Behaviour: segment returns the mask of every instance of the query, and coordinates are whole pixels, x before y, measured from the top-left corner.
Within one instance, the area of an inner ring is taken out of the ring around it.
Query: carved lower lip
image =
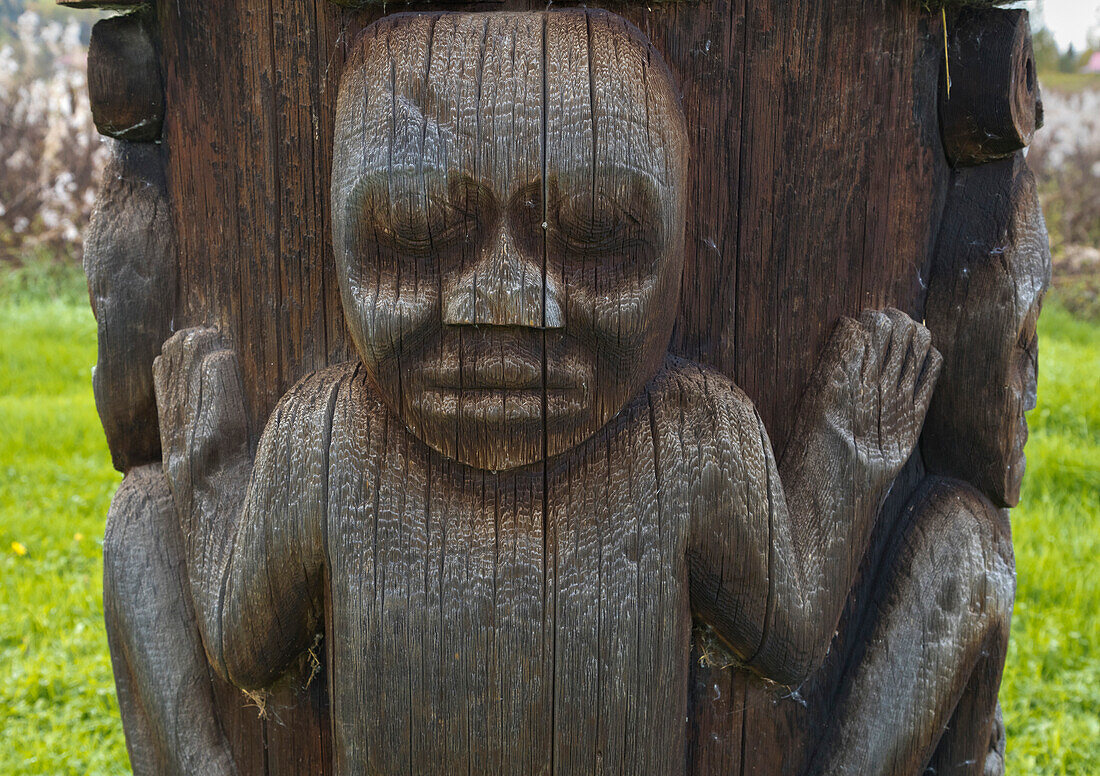
[[[445,420],[461,420],[473,423],[486,422],[528,421],[542,419],[544,403],[547,419],[573,416],[584,412],[583,391],[575,387],[563,388],[547,388],[544,392],[541,386],[536,388],[439,388],[421,392],[417,401],[424,416]]]

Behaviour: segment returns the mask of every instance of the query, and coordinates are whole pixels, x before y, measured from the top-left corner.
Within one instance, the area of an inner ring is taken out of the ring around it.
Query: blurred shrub
[[[1038,178],[1043,195],[1044,210],[1055,251],[1060,252],[1065,245],[1087,245],[1100,248],[1100,91],[1091,89],[1069,94],[1052,91],[1043,93],[1045,125],[1037,134],[1028,154],[1028,161]]]
[[[63,260],[79,259],[81,233],[92,211],[99,175],[108,153],[93,125],[86,87],[86,52],[78,22],[44,21],[38,14],[28,11],[21,14],[0,49],[0,183],[0,262],[22,264],[30,258],[47,256]]]
[[[1080,317],[1100,320],[1100,91],[1094,81],[1087,86],[1071,92],[1049,89],[1044,91],[1045,127],[1037,134],[1028,154],[1028,161],[1037,176],[1055,261],[1054,294],[1065,307]]]

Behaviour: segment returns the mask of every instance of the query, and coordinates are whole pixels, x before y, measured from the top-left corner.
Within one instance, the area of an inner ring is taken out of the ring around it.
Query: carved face
[[[676,311],[683,252],[686,128],[668,71],[641,34],[612,14],[575,10],[549,13],[421,14],[389,16],[365,31],[354,48],[340,91],[334,153],[332,195],[335,246],[345,315],[368,375],[385,401],[424,442],[442,453],[479,468],[503,469],[535,462],[574,446],[595,432],[639,392],[663,361]]]
[[[1001,508],[1017,505],[1025,466],[1024,448],[1028,435],[1025,413],[1035,407],[1037,383],[1037,319],[1051,271],[1049,246],[1032,175],[1019,158],[977,168],[960,178],[976,201],[976,210],[961,209],[961,232],[954,236],[953,262],[938,268],[929,291],[926,319],[945,363],[926,421],[923,449],[930,469],[969,481]],[[1001,224],[1000,231],[989,226],[990,222]]]

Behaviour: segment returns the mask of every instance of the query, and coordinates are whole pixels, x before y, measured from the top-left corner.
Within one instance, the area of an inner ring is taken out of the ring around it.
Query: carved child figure
[[[211,330],[186,330],[170,339],[155,366],[166,470],[182,525],[191,589],[207,655],[216,670],[244,689],[268,687],[323,631],[337,773],[683,773],[689,644],[693,616],[707,622],[743,664],[772,681],[794,685],[815,668],[828,648],[880,502],[916,443],[940,363],[927,331],[897,310],[841,321],[808,390],[791,450],[777,467],[766,432],[750,401],[721,374],[667,355],[683,260],[688,138],[670,74],[641,34],[610,13],[577,11],[549,13],[395,15],[372,26],[353,46],[339,95],[332,184],[333,233],[344,311],[361,361],[317,372],[289,391],[271,416],[252,462],[235,359]]]

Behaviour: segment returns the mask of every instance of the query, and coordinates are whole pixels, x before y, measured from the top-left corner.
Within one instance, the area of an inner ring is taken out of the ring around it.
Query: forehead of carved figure
[[[334,231],[338,246],[357,214],[347,212],[347,202],[373,179],[386,180],[394,210],[432,206],[462,177],[484,187],[502,209],[521,197],[534,206],[551,206],[556,192],[584,189],[598,197],[649,198],[665,240],[672,243],[680,228],[687,149],[683,120],[668,71],[639,33],[614,14],[573,10],[547,13],[396,14],[369,27],[355,47],[341,89],[333,162]]]

